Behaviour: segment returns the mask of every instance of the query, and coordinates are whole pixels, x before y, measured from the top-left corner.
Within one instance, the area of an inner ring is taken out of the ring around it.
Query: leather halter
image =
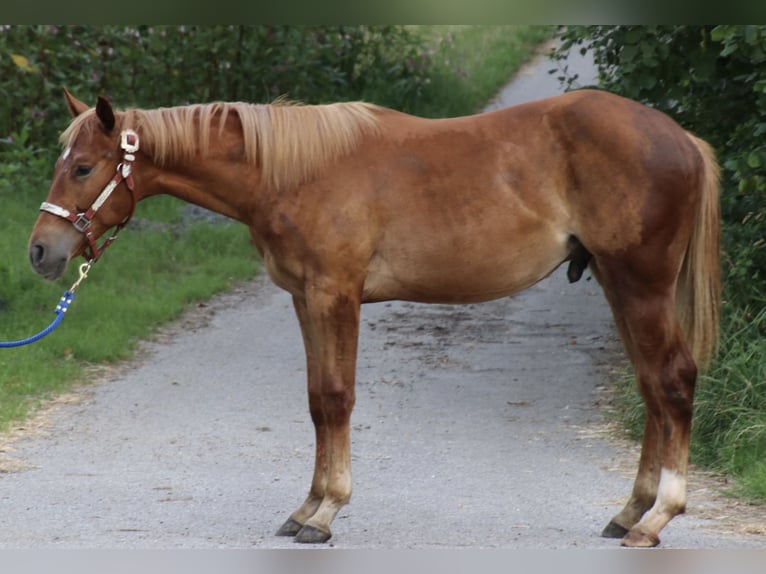
[[[121,132],[120,146],[124,153],[122,162],[117,166],[115,175],[103,189],[100,194],[87,210],[76,214],[64,208],[46,201],[41,204],[39,209],[70,221],[77,231],[84,234],[88,243],[84,257],[91,263],[96,261],[100,258],[104,251],[116,238],[118,234],[128,223],[132,217],[136,206],[136,201],[134,193],[134,182],[132,174],[132,163],[135,159],[135,154],[139,149],[139,136],[133,129],[126,129]],[[104,241],[99,248],[91,229],[92,222],[97,212],[109,198],[118,185],[124,181],[130,193],[132,203],[130,211],[126,217],[117,225],[113,234]]]

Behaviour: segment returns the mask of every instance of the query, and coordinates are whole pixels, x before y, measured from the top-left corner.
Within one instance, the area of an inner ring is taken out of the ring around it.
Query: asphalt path
[[[600,287],[586,274],[579,283],[568,285],[563,269],[518,296],[478,305],[453,306],[382,303],[363,307],[356,406],[352,420],[354,495],[334,523],[330,547],[345,548],[615,548],[619,542],[598,537],[601,529],[628,498],[637,461],[637,448],[623,439],[605,415],[611,372],[623,362]],[[143,348],[137,360],[97,374],[97,381],[61,398],[7,438],[0,449],[0,548],[294,548],[296,543],[273,534],[306,495],[313,467],[313,431],[308,413],[302,347],[289,296],[262,277],[193,310]],[[691,477],[688,514],[674,519],[662,534],[664,548],[763,548],[766,530],[757,510],[720,495],[722,480],[695,471]],[[502,91],[489,107],[510,105],[560,92],[550,61],[536,60]],[[571,60],[586,84],[594,76],[591,63],[577,56]]]

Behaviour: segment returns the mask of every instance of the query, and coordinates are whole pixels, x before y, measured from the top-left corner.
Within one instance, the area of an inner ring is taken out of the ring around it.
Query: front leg
[[[294,296],[294,304],[303,335],[307,361],[309,407],[316,434],[316,453],[314,474],[308,497],[278,531],[277,535],[295,535],[298,542],[325,543],[331,536],[330,525],[342,506],[347,503],[351,495],[350,445],[350,417],[355,401],[354,385],[359,322],[360,301],[358,295],[348,295],[343,290],[313,289],[304,297]]]
[[[315,429],[315,464],[314,473],[309,494],[304,502],[287,520],[276,533],[277,536],[296,536],[308,520],[315,514],[321,503],[326,489],[328,464],[327,453],[327,437],[326,428],[321,418],[321,409],[310,408]],[[299,296],[293,296],[293,304],[300,326],[306,357],[306,361],[309,396],[311,401],[310,389],[319,387],[319,365],[318,356],[314,343],[315,336],[311,332],[311,323],[305,297]]]

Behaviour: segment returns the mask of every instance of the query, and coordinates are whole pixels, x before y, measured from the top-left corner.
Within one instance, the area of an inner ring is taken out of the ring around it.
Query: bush
[[[136,106],[148,108],[218,100],[269,102],[280,96],[309,103],[361,99],[374,92],[382,101],[376,103],[407,109],[419,96],[430,61],[422,40],[403,26],[52,26],[5,26],[0,26],[0,136],[14,140],[22,138],[33,147],[51,146],[68,117],[60,89],[64,86],[84,100],[103,94],[120,106]]]

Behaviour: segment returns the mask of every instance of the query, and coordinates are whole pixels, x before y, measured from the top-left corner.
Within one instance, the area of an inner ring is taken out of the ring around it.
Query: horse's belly
[[[377,254],[371,262],[363,293],[364,301],[406,300],[430,303],[467,303],[485,301],[509,295],[529,287],[551,273],[568,255],[565,238],[552,236],[520,245],[485,245],[481,249],[438,251],[427,249],[421,251],[405,250],[387,254]]]

